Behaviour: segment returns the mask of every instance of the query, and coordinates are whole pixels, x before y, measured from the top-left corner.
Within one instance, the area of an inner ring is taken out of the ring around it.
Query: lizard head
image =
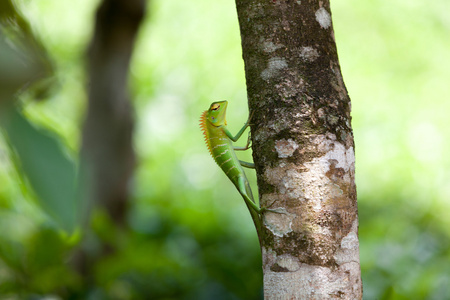
[[[217,127],[223,125],[227,125],[226,120],[226,110],[228,102],[226,101],[219,101],[217,102],[213,102],[210,107],[206,114],[206,119],[213,125]]]

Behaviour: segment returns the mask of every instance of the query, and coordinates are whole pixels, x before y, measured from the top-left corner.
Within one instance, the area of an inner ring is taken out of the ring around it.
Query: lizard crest
[[[210,154],[214,157],[212,151],[211,145],[209,139],[210,138],[208,130],[208,126],[221,127],[219,126],[227,125],[226,118],[226,110],[228,102],[226,101],[219,101],[211,104],[209,109],[203,112],[200,118],[200,127],[202,131]]]

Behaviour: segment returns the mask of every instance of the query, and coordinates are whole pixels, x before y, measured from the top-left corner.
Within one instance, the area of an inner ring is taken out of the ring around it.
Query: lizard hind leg
[[[238,189],[240,194],[241,194],[245,201],[248,206],[254,210],[257,214],[261,214],[264,212],[269,212],[283,214],[283,212],[280,212],[275,210],[269,209],[265,206],[259,207],[259,203],[255,203],[248,180],[244,176],[240,176],[238,180]]]
[[[254,202],[252,193],[247,180],[244,176],[239,176],[237,183],[237,187],[239,191],[247,205],[253,209],[253,210],[259,214],[262,212],[258,205]]]

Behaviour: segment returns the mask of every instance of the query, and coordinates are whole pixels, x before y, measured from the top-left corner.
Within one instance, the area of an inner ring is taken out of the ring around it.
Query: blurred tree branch
[[[90,205],[98,205],[104,208],[116,223],[124,226],[127,209],[130,183],[135,163],[135,157],[132,143],[134,120],[133,110],[128,94],[127,84],[129,65],[137,32],[145,10],[145,0],[104,0],[97,11],[94,34],[88,52],[88,68],[89,82],[88,86],[89,100],[86,119],[84,123],[81,156],[86,177],[87,199]]]
[[[86,117],[83,127],[80,174],[80,187],[82,202],[81,218],[89,236],[89,231],[87,227],[92,209],[105,211],[113,223],[120,227],[126,227],[126,219],[129,202],[129,193],[135,162],[135,156],[133,148],[133,138],[134,116],[131,102],[128,95],[127,82],[130,61],[136,36],[145,11],[146,2],[142,0],[104,0],[99,7],[96,15],[95,28],[92,40],[88,50],[88,75],[89,79],[88,90],[89,99]],[[92,275],[92,264],[101,256],[114,250],[113,245],[100,241],[100,250],[93,251],[88,238],[84,244],[84,248],[74,258],[77,269],[83,274]]]

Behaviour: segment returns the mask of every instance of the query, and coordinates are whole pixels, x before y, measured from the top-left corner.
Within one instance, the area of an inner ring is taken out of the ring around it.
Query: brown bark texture
[[[253,153],[257,176],[261,204],[277,212],[265,212],[264,217],[262,244],[265,299],[362,299],[362,288],[359,259],[358,223],[355,180],[354,175],[354,145],[350,113],[350,100],[341,75],[331,19],[330,5],[328,0],[236,0],[242,43],[250,111],[253,115],[251,128]]]

